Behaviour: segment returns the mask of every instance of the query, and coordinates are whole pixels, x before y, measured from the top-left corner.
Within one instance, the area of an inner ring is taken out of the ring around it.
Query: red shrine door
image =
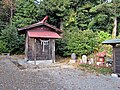
[[[51,50],[52,52],[51,48],[50,39],[36,39],[36,60],[51,60],[52,59],[52,55]]]

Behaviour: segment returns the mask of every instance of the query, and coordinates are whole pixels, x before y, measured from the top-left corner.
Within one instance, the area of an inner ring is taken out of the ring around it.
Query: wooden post
[[[115,55],[115,50],[116,44],[111,45],[113,46],[113,73],[116,73],[116,68]]]
[[[49,56],[51,59],[51,47],[52,49],[51,39],[49,39]]]
[[[55,40],[53,39],[51,40],[52,44],[52,61],[54,64],[55,60]]]
[[[33,43],[34,47],[33,45],[34,49],[34,63],[36,66],[36,39],[34,37],[34,45]]]
[[[31,38],[32,50],[32,60],[34,60],[34,64],[36,65],[36,39],[35,38]]]
[[[25,47],[25,60],[28,60],[28,42],[29,44],[28,38],[28,34],[26,34]]]

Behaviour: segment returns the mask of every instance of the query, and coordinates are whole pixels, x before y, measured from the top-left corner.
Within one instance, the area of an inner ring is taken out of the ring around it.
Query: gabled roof
[[[60,33],[64,32],[63,31],[63,30],[56,28],[56,27],[45,22],[48,18],[48,17],[47,15],[44,19],[37,23],[27,26],[26,26],[22,28],[18,28],[18,31],[22,32],[22,33],[26,31],[27,30],[37,27],[44,26],[46,26],[55,30],[55,32]]]
[[[64,32],[60,29],[56,28],[56,27],[49,24],[45,22],[41,23],[39,22],[40,23],[36,23],[22,28],[18,28],[18,31],[22,31],[29,30],[29,29],[41,26],[46,26],[55,30],[56,32],[60,33]]]

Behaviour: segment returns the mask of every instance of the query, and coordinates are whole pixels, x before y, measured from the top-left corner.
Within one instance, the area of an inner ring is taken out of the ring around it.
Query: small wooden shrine
[[[101,43],[105,44],[109,44],[113,46],[113,73],[120,74],[120,39],[113,39],[111,40],[106,40]]]
[[[26,60],[33,61],[42,61],[46,62],[49,61],[54,62],[55,60],[55,39],[61,38],[60,34],[62,33],[62,30],[59,29],[45,22],[47,20],[48,16],[46,16],[43,20],[37,23],[21,28],[18,29],[19,33],[25,34],[26,35],[25,46],[25,52]]]

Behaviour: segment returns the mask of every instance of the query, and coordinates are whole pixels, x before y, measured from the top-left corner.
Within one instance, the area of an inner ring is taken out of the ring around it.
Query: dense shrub
[[[101,50],[101,48],[104,45],[100,42],[102,42],[107,39],[110,39],[111,37],[112,36],[108,33],[103,31],[98,32],[94,32],[90,30],[86,30],[82,31],[81,30],[77,31],[77,30],[75,31],[70,31],[72,32],[68,31],[64,32],[63,37],[62,39],[58,40],[57,39],[56,46],[57,46],[56,49],[56,53],[63,56],[68,56],[72,54],[70,53],[76,53],[78,55],[86,54],[90,54],[93,53],[94,50],[99,50],[97,51]],[[102,49],[103,50],[103,47]]]
[[[23,39],[24,41],[23,37],[19,36],[17,30],[15,26],[9,25],[8,26],[7,25],[5,29],[1,31],[0,42],[0,51],[1,53],[4,52],[16,53],[17,51],[17,53],[22,51],[19,51],[22,49],[24,44]]]
[[[98,43],[100,43],[104,41],[104,40],[111,39],[111,34],[107,33],[109,32],[99,31],[101,32],[97,32]]]
[[[0,53],[4,52],[8,52],[8,50],[6,46],[6,43],[1,40],[0,41]]]
[[[83,30],[85,31],[78,30],[80,31],[65,32],[63,39],[61,41],[61,48],[58,47],[57,49],[59,49],[63,54],[63,56],[68,56],[72,54],[70,53],[76,53],[77,55],[88,54],[94,51],[94,49],[97,45],[98,44],[97,41],[97,36],[96,38],[97,34],[96,33],[90,30]],[[60,42],[59,40],[59,44],[60,46]]]
[[[109,32],[99,31],[101,32],[97,32],[97,38],[99,45],[97,46],[97,50],[101,52],[105,50],[108,50],[109,48],[108,44],[107,46],[102,44],[103,41],[111,39],[111,34],[107,33]]]
[[[56,43],[55,47],[56,45],[56,50],[55,50],[57,55],[62,56],[67,56],[65,54],[67,50],[66,48],[67,44],[67,43],[63,37],[62,39],[58,39],[57,38]]]

